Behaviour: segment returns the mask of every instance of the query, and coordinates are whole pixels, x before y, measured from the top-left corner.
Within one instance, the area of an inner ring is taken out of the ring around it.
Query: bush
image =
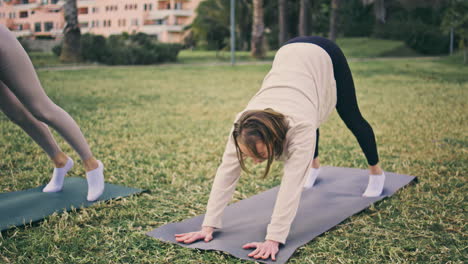
[[[17,38],[20,43],[25,51],[26,51],[28,54],[31,50],[28,43],[21,37],[19,37]]]
[[[413,33],[412,31],[409,36],[405,38],[405,43],[411,48],[423,54],[432,55],[437,55],[447,53],[449,48],[449,38],[447,34],[445,34],[436,28],[422,24],[412,26]]]
[[[125,33],[120,35],[112,35],[106,39],[102,36],[89,34],[82,35],[81,40],[81,44],[82,56],[85,61],[98,62],[110,65],[143,65],[167,62],[173,62],[177,60],[178,53],[182,48],[181,44],[158,43],[155,37],[142,33],[131,35]],[[57,46],[53,48],[53,53],[60,56],[61,46]]]
[[[57,45],[52,48],[52,51],[57,57],[60,56],[62,47],[61,48],[61,44]]]
[[[361,0],[350,0],[348,1],[342,1],[342,4],[339,9],[340,18],[338,27],[343,35],[343,36],[348,37],[367,37],[371,35],[374,27],[375,21],[373,10],[373,5],[363,5]]]
[[[436,55],[446,53],[448,52],[449,42],[448,34],[444,34],[440,29],[443,11],[445,8],[444,4],[438,8],[429,7],[419,8],[415,8],[407,10],[401,6],[393,5],[388,8],[389,17],[385,24],[377,23],[374,28],[373,36],[379,38],[399,40],[403,40],[409,47],[420,53],[430,55]]]

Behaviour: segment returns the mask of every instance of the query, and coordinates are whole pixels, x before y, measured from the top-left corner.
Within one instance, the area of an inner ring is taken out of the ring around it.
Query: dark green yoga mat
[[[41,192],[45,185],[36,188],[8,193],[0,193],[0,232],[14,226],[20,226],[41,220],[55,212],[71,211],[74,208],[81,208],[88,207],[97,202],[110,200],[115,198],[128,196],[142,192],[143,190],[106,183],[104,192],[100,199],[94,202],[89,202],[86,200],[87,192],[87,183],[85,178],[67,177],[65,179],[63,191],[55,193],[47,193]]]

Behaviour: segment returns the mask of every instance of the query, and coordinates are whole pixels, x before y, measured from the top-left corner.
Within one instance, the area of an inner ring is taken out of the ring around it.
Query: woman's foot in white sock
[[[49,193],[62,191],[63,186],[64,178],[68,171],[73,167],[74,163],[72,159],[68,157],[67,163],[66,163],[64,167],[60,168],[54,168],[53,175],[49,183],[43,188],[43,192],[49,192]]]
[[[308,172],[308,176],[306,181],[304,185],[304,188],[307,189],[312,188],[317,178],[320,171],[320,168],[310,168]]]
[[[381,175],[369,175],[369,178],[368,185],[364,193],[363,192],[363,197],[377,197],[381,195],[382,193],[385,181],[385,173],[384,175],[383,171]]]
[[[87,200],[90,201],[95,201],[101,196],[104,191],[104,167],[101,161],[98,160],[98,168],[95,169],[86,173],[87,177],[88,189]]]

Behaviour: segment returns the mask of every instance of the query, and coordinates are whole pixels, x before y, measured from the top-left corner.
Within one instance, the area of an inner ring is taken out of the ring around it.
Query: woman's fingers
[[[272,251],[274,251],[270,248],[269,248],[267,249],[266,249],[264,253],[261,257],[263,259],[268,259],[271,254],[272,256]]]
[[[213,238],[213,237],[212,233],[210,233],[206,235],[204,241],[207,242],[211,241]]]
[[[242,248],[244,249],[255,248],[257,247],[257,243],[255,242],[250,242],[252,243],[248,243],[244,245],[243,246]]]
[[[265,247],[260,247],[260,251],[253,257],[256,259],[261,258],[265,253],[266,250]]]
[[[177,238],[176,236],[176,241],[181,242],[185,240],[190,237],[192,233],[186,233],[184,234],[180,234]]]
[[[208,232],[198,231],[199,232],[194,232],[178,234],[175,234],[176,240],[178,242],[182,242],[188,244],[189,244],[201,239],[204,239],[205,242],[208,242],[212,240],[213,238],[212,232]]]
[[[252,257],[256,255],[260,250],[258,247],[257,249],[256,249],[252,252],[249,254],[247,255],[250,257]]]
[[[184,243],[188,244],[193,243],[193,242],[198,240],[204,238],[204,235],[203,235],[199,233],[193,233],[190,237],[185,240],[184,239]]]
[[[271,255],[271,258],[274,262],[276,260],[276,256],[277,252],[278,251],[274,250]]]

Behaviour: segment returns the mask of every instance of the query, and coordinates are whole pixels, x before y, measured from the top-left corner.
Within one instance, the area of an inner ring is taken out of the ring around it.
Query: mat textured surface
[[[367,185],[369,171],[351,168],[329,167],[322,167],[320,174],[314,187],[303,192],[300,205],[285,245],[281,246],[276,261],[256,261],[266,263],[275,263],[279,264],[287,262],[296,249],[338,224],[347,218],[365,209],[375,202],[392,195],[399,189],[411,182],[416,177],[387,172],[384,191],[381,196],[373,198],[365,198],[361,196]],[[208,243],[201,241],[188,245],[177,243],[174,238],[174,234],[199,230],[203,220],[204,214],[178,223],[170,223],[146,233],[150,236],[166,242],[175,243],[183,247],[223,251],[241,259],[254,260],[246,255],[253,250],[245,250],[241,248],[245,243],[264,241],[267,226],[270,220],[279,187],[275,187],[269,190],[228,206],[225,210],[223,217],[223,228],[214,233],[214,239]]]
[[[111,184],[106,184],[104,193],[98,201],[90,202],[86,201],[87,191],[87,183],[85,178],[67,177],[65,179],[63,191],[55,193],[47,193],[41,192],[45,185],[36,188],[8,193],[0,193],[0,230],[2,231],[14,226],[20,226],[41,220],[55,212],[69,211],[73,208],[77,208],[88,207],[97,202],[109,200],[114,198],[123,197],[142,192],[144,190],[137,189]]]

